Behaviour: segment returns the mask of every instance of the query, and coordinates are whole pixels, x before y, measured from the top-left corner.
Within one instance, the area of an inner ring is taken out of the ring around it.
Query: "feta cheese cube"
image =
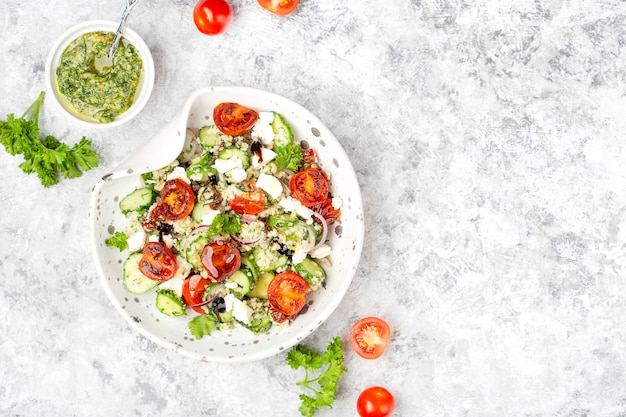
[[[309,251],[309,255],[313,258],[324,258],[330,255],[331,251],[331,247],[327,244],[323,244],[318,247],[310,252]]]
[[[223,174],[232,170],[236,168],[243,168],[242,160],[234,156],[228,159],[216,159],[213,166],[219,173]]]
[[[252,165],[255,169],[266,164],[276,158],[277,154],[270,149],[266,148],[260,148],[261,158],[256,154],[253,155],[251,159]]]
[[[244,323],[249,324],[253,311],[249,306],[240,300],[236,298],[233,294],[229,294],[224,297],[224,300],[226,311],[231,311],[235,319]]]
[[[232,182],[239,183],[246,179],[247,175],[246,171],[242,168],[235,168],[230,171],[230,178]]]
[[[275,177],[271,175],[264,174],[260,174],[257,180],[257,186],[266,192],[274,199],[278,198],[282,193],[283,187],[280,181]]]
[[[186,173],[186,170],[182,167],[178,166],[174,168],[172,172],[167,175],[166,180],[169,180],[179,178],[183,180],[188,183],[190,183],[190,181]]]
[[[274,112],[258,112],[258,119],[253,128],[251,132],[252,137],[261,141],[264,145],[268,146],[272,146],[275,136],[272,125],[274,118]]]
[[[127,239],[128,248],[130,252],[136,252],[143,248],[146,238],[146,232],[142,229],[129,236]]]

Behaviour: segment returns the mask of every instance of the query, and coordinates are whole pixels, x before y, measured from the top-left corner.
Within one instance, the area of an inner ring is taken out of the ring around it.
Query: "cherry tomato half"
[[[206,289],[212,282],[210,279],[205,278],[198,274],[195,274],[184,281],[182,289],[182,295],[183,299],[187,305],[191,306],[193,310],[201,314],[206,314],[206,312],[200,305],[203,301],[203,295]]]
[[[190,214],[194,205],[194,193],[189,183],[179,178],[175,178],[170,180],[166,181],[160,193],[161,201],[161,215],[168,220],[179,220],[184,218]]]
[[[355,352],[360,356],[367,359],[376,359],[382,355],[391,336],[391,331],[389,325],[383,320],[377,317],[365,317],[356,322],[353,326],[350,333],[350,343]]]
[[[292,193],[304,206],[309,207],[313,206],[318,203],[323,201],[328,197],[329,187],[328,182],[322,171],[316,168],[309,168],[293,175],[290,181],[289,188]]]
[[[287,316],[293,316],[298,314],[302,309],[306,302],[306,294],[308,290],[308,285],[304,279],[297,273],[290,271],[286,271],[276,275],[269,284],[268,289],[268,299],[270,307]]]
[[[214,280],[219,282],[225,280],[237,271],[241,265],[241,255],[239,251],[232,242],[224,241],[213,241],[205,245],[201,253],[200,259],[202,264],[206,269],[209,274]]]
[[[139,262],[139,268],[142,274],[153,280],[160,281],[166,281],[172,278],[175,274],[177,270],[177,265],[176,258],[168,247],[159,242],[149,242],[144,246],[142,257]]]
[[[257,0],[259,4],[265,9],[275,14],[283,16],[292,13],[296,8],[300,0]]]
[[[239,214],[245,214],[256,215],[266,207],[267,203],[267,199],[263,190],[257,187],[253,181],[248,181],[243,185],[249,190],[240,195],[236,195],[231,199],[227,201],[232,210]]]
[[[248,108],[236,103],[225,102],[219,104],[214,108],[213,117],[216,127],[223,133],[227,135],[234,136],[242,135],[252,128],[258,119],[258,113],[254,110]]]
[[[360,417],[387,417],[391,415],[395,407],[395,401],[393,395],[385,388],[378,386],[374,386],[364,390],[357,399],[357,410]]]
[[[224,0],[200,0],[194,8],[193,15],[194,22],[199,30],[201,32],[207,35],[216,35],[221,33],[226,29],[232,18],[232,10],[229,4]]]

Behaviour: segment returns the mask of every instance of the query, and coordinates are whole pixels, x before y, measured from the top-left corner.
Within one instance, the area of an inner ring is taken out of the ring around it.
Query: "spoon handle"
[[[126,6],[123,13],[120,24],[117,29],[113,43],[110,48],[108,54],[108,58],[112,58],[116,49],[117,49],[120,40],[125,30],[127,20],[131,10],[137,4],[139,0],[126,0]]]

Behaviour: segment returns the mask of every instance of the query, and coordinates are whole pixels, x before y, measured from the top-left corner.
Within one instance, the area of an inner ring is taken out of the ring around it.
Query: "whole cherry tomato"
[[[232,18],[232,10],[229,4],[224,0],[200,0],[194,8],[193,17],[195,23],[199,31],[207,35],[216,35],[225,31]]]
[[[391,415],[395,407],[395,401],[393,395],[385,388],[378,386],[374,386],[364,390],[357,399],[357,411],[361,417],[387,417]]]

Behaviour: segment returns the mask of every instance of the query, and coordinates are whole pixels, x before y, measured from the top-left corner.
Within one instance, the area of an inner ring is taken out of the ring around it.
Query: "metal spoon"
[[[100,71],[105,67],[109,67],[113,65],[113,58],[114,54],[125,31],[126,26],[126,22],[131,11],[134,7],[140,0],[126,0],[126,3],[124,11],[122,15],[121,21],[115,34],[115,37],[106,57],[96,57],[94,64],[97,70]]]

